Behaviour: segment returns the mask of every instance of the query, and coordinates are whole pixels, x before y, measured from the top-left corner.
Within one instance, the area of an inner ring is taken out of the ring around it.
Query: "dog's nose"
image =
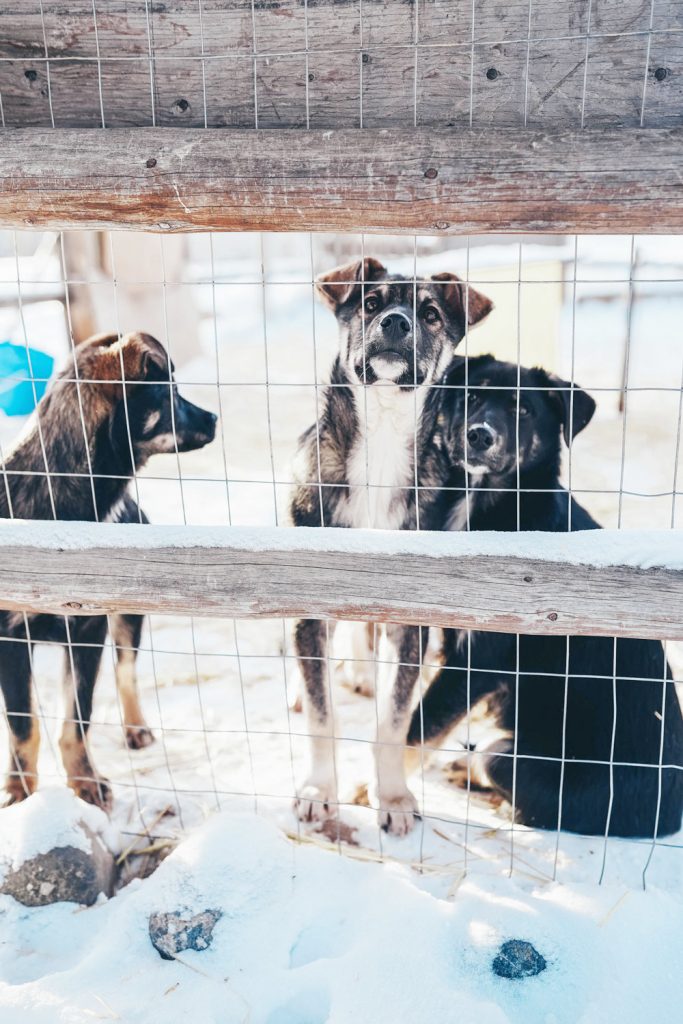
[[[412,326],[410,319],[404,314],[400,312],[393,312],[385,315],[379,323],[383,332],[389,339],[400,339],[411,332]]]
[[[468,429],[467,436],[469,445],[472,450],[480,452],[485,451],[493,446],[495,438],[493,433],[487,425],[483,424],[475,424]]]

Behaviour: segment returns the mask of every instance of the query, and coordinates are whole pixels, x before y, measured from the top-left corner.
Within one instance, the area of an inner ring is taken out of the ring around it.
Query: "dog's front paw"
[[[336,813],[336,805],[337,801],[335,789],[332,785],[306,782],[299,792],[294,805],[299,820],[308,822],[323,821]]]
[[[4,793],[0,793],[0,807],[6,807],[22,801],[28,797],[35,789],[35,779],[30,779],[22,778],[15,776],[9,776],[6,782]]]
[[[359,677],[358,677],[352,682],[351,687],[354,693],[369,698],[374,698],[376,693],[374,678],[364,675]]]
[[[107,780],[100,776],[92,778],[69,781],[69,784],[79,798],[86,802],[99,807],[106,811],[111,809],[113,799],[111,790]]]
[[[359,670],[357,665],[345,665],[341,677],[342,686],[347,689],[356,694],[370,698],[374,698],[376,692],[374,674],[363,669]]]
[[[405,836],[413,829],[416,819],[419,815],[417,802],[411,791],[407,790],[398,796],[386,797],[380,796],[378,818],[381,828],[392,835]]]
[[[150,728],[145,725],[135,726],[129,725],[125,727],[125,740],[128,748],[134,750],[141,749],[149,746],[155,742],[155,737]]]

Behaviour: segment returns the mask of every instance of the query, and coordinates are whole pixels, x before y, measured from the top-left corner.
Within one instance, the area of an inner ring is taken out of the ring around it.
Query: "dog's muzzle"
[[[367,384],[380,381],[403,384],[414,377],[413,324],[410,318],[403,312],[395,310],[383,315],[373,327],[372,335],[367,346],[365,372]]]
[[[504,435],[499,432],[488,421],[481,421],[470,424],[467,429],[466,438],[466,456],[464,460],[465,468],[470,472],[480,473],[489,472],[501,472],[505,467],[508,461],[505,454],[506,447]]]

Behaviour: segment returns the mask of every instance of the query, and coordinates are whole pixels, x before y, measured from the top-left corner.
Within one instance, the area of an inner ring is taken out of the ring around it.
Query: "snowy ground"
[[[322,1024],[326,1022],[461,1021],[465,1024],[597,1024],[655,1019],[664,1024],[680,1020],[681,983],[676,954],[681,907],[680,889],[633,891],[619,883],[555,885],[525,872],[513,878],[420,874],[401,865],[362,862],[287,841],[273,825],[255,816],[225,812],[196,831],[148,880],[132,883],[116,898],[85,910],[64,903],[29,912],[7,897],[0,900],[4,941],[0,946],[0,1007],[6,1024],[77,1024],[98,1019],[133,1022],[197,1020],[210,1024]],[[149,913],[173,908],[193,913],[209,908],[223,909],[209,950],[183,953],[175,963],[161,960],[148,939]],[[490,965],[502,941],[515,937],[531,942],[547,961],[547,969],[537,977],[514,981],[494,977]]]
[[[82,912],[66,905],[32,912],[0,899],[0,1019],[4,1024],[101,1019],[243,1021],[272,1024],[429,1019],[488,1022],[635,1023],[654,1013],[661,1024],[680,1020],[683,983],[676,968],[683,916],[683,834],[657,843],[594,839],[513,828],[503,813],[449,785],[442,767],[461,750],[457,735],[411,779],[425,816],[411,837],[398,841],[378,831],[372,809],[352,803],[357,787],[370,777],[375,704],[345,688],[335,662],[343,832],[341,842],[296,823],[290,803],[308,755],[303,717],[289,710],[296,674],[287,624],[154,617],[139,662],[143,706],[158,739],[153,747],[132,753],[125,748],[114,690],[111,652],[106,650],[91,734],[94,760],[114,784],[113,824],[122,832],[121,845],[150,824],[155,836],[179,836],[209,820],[148,881],[135,882],[107,904]],[[223,435],[210,449],[181,457],[182,486],[175,458],[157,458],[139,479],[140,502],[155,523],[286,524],[289,466],[297,435],[315,416],[315,380],[322,381],[336,345],[333,320],[312,304],[309,266],[294,259],[272,266],[269,276],[290,282],[266,289],[265,321],[258,286],[239,282],[259,276],[259,259],[244,259],[239,271],[221,255],[226,287],[192,286],[200,306],[210,314],[215,290],[217,317],[205,319],[198,355],[178,368],[188,396],[222,413]],[[580,500],[607,526],[667,528],[677,522],[681,361],[680,326],[683,309],[680,252],[661,244],[641,273],[648,289],[634,310],[626,426],[615,405],[622,370],[629,245],[618,241],[585,252],[575,316],[570,282],[560,312],[554,371],[574,375],[599,400],[598,416],[574,446],[570,478]],[[163,964],[146,939],[147,913],[175,900],[201,910],[220,901],[225,911],[210,951],[187,955],[187,964]],[[61,656],[45,646],[36,653],[36,687],[44,724],[39,773],[46,787],[63,780],[54,746],[61,712]],[[500,940],[528,937],[551,965],[540,977],[516,984],[493,979],[488,966]],[[507,260],[515,288],[517,251],[481,248],[470,254],[482,277]],[[461,250],[452,257],[424,255],[424,269],[465,268]],[[350,656],[349,631],[339,630],[337,656]],[[0,439],[5,445],[19,425],[0,422]],[[7,335],[21,340],[20,326],[7,323]],[[668,650],[676,667],[683,662],[673,643]],[[516,334],[516,324],[499,323],[497,329]]]

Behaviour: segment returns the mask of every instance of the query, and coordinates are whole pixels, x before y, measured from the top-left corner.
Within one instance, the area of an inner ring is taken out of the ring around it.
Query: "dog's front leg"
[[[10,804],[22,800],[34,792],[37,785],[37,769],[40,734],[38,722],[33,712],[31,692],[32,683],[31,668],[31,658],[28,640],[23,637],[15,642],[8,639],[0,645],[0,686],[4,697],[9,736],[10,750],[9,769],[5,785],[4,804]],[[3,614],[2,618],[6,624],[8,616]]]
[[[412,694],[420,671],[421,653],[427,640],[427,631],[413,626],[407,627],[388,624],[386,628],[384,650],[380,655],[382,683],[379,696],[380,706],[376,749],[377,787],[379,807],[379,822],[382,828],[396,835],[404,835],[412,830],[418,805],[406,782],[404,763],[404,756],[411,715]]]
[[[81,799],[106,809],[111,806],[112,798],[108,782],[94,767],[89,753],[87,740],[92,714],[93,694],[99,671],[107,629],[107,618],[99,616],[65,621],[67,629],[64,684],[66,713],[59,744],[68,784]]]
[[[295,643],[301,671],[304,680],[303,699],[310,741],[311,761],[308,775],[296,798],[295,805],[299,818],[306,821],[322,820],[337,811],[337,785],[334,742],[334,721],[329,674],[328,655],[334,624],[318,620],[300,620],[295,627]]]

